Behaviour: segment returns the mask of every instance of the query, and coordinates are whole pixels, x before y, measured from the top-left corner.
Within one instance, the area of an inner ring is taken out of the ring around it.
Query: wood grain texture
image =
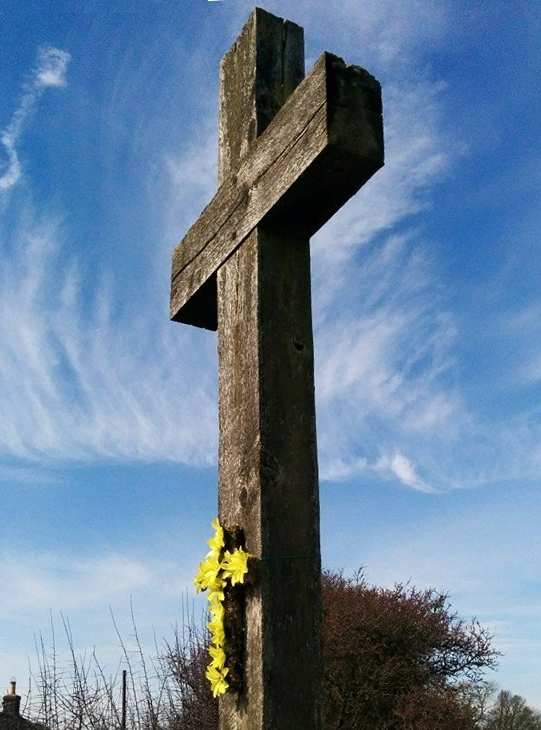
[[[320,664],[320,588],[319,517],[308,236],[276,223],[256,225],[218,269],[219,418],[220,422],[219,485],[219,515],[226,528],[241,526],[247,547],[259,560],[257,580],[246,587],[244,598],[245,621],[244,684],[241,692],[230,692],[220,699],[220,730],[319,730],[318,695]],[[256,143],[248,120],[256,120],[256,133],[261,133],[285,96],[284,79],[301,76],[302,34],[292,31],[279,18],[257,12],[222,65],[222,90],[221,144],[232,149],[222,150],[220,175],[227,180],[244,165]],[[245,140],[241,146],[235,136],[237,129],[244,129]],[[250,80],[252,93],[246,97],[243,76]],[[256,55],[244,46],[256,43]],[[259,106],[263,106],[266,114],[259,116]]]
[[[219,515],[225,526],[241,525],[248,549],[262,560],[257,583],[246,588],[246,634],[244,690],[241,694],[231,693],[220,700],[221,730],[315,730],[319,727],[318,708],[320,661],[320,598],[319,513],[310,294],[309,240],[283,231],[258,227],[218,272],[220,433]]]
[[[220,70],[219,181],[221,185],[231,172],[238,170],[241,160],[245,157],[256,140],[265,130],[284,103],[304,77],[304,33],[301,27],[289,21],[276,18],[260,8],[256,8],[240,34],[239,38],[222,60]]]
[[[198,321],[194,321],[194,307],[186,306],[258,224],[289,218],[291,226],[308,237],[320,228],[383,164],[383,143],[380,83],[359,67],[346,65],[341,59],[325,52],[316,64],[312,72],[294,91],[269,124],[268,117],[274,107],[269,101],[269,79],[265,77],[264,94],[257,95],[258,84],[249,78],[244,85],[238,81],[240,68],[254,74],[249,62],[256,63],[259,55],[238,44],[225,56],[221,76],[239,96],[239,109],[222,114],[221,139],[223,143],[230,129],[243,129],[250,138],[260,128],[267,128],[260,137],[241,146],[236,136],[230,153],[222,152],[220,176],[223,181],[217,193],[173,253],[171,304],[171,319],[216,329],[216,315],[209,307],[202,306]],[[250,115],[241,113],[240,109],[257,106],[258,98],[264,98],[266,112],[261,122],[253,110]],[[204,306],[210,298],[199,295],[199,299]],[[241,124],[239,117],[251,119],[249,123]],[[234,159],[238,167],[226,168]],[[280,83],[279,98],[285,96]],[[226,101],[226,92],[222,90],[222,103]],[[289,29],[288,39],[297,36]]]

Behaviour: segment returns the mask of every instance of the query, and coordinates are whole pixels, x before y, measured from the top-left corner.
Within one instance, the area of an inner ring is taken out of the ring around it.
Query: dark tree
[[[514,695],[510,692],[501,690],[493,706],[488,714],[487,722],[483,726],[485,730],[541,730],[541,714],[528,707],[525,700],[518,695]]]
[[[494,665],[496,652],[491,648],[490,635],[475,621],[467,624],[451,612],[446,595],[433,590],[420,591],[410,586],[397,585],[392,589],[368,586],[361,572],[349,579],[339,574],[327,572],[323,575],[324,633],[324,653],[323,724],[326,729],[385,730],[403,729],[428,730],[439,729],[466,730],[476,727],[474,714],[461,689],[464,683],[480,683],[484,670]]]

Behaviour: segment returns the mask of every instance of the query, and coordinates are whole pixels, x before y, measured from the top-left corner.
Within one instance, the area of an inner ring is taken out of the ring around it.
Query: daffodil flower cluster
[[[211,660],[207,668],[206,676],[210,683],[214,697],[224,694],[230,688],[226,678],[229,670],[226,666],[224,616],[224,591],[228,580],[231,586],[244,582],[244,578],[248,571],[248,559],[251,555],[240,548],[236,548],[231,552],[225,549],[224,531],[217,518],[211,523],[215,533],[208,542],[210,551],[200,564],[194,583],[198,592],[208,590],[208,597],[210,618],[209,622],[210,640],[209,653]]]

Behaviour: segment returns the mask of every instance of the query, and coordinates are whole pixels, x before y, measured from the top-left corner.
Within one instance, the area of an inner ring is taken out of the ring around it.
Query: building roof
[[[24,718],[20,714],[21,697],[16,692],[16,682],[12,679],[8,693],[2,698],[2,705],[3,709],[0,713],[0,730],[46,730],[45,726],[30,721]]]
[[[45,726],[31,722],[19,715],[15,716],[8,714],[4,712],[0,712],[0,730],[46,730]]]

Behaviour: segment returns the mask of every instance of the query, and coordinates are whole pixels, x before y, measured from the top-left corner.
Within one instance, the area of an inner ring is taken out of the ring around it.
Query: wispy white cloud
[[[22,96],[9,124],[0,134],[0,140],[3,145],[7,161],[0,176],[0,191],[6,191],[13,187],[21,177],[22,169],[17,152],[17,145],[26,124],[44,90],[51,87],[62,87],[66,85],[66,72],[70,57],[69,53],[53,47],[39,48],[36,66],[25,83]]]
[[[431,243],[418,225],[419,213],[429,208],[435,188],[465,152],[460,140],[450,136],[443,121],[447,88],[414,63],[399,64],[401,49],[418,54],[415,31],[407,12],[394,17],[388,4],[369,3],[365,9],[354,8],[357,23],[368,13],[372,31],[366,52],[385,69],[384,95],[387,165],[312,241],[318,420],[321,474],[324,479],[344,479],[367,471],[425,491],[485,483],[495,478],[517,478],[534,474],[541,457],[536,442],[540,429],[534,422],[488,423],[479,417],[458,386],[458,329]],[[0,301],[5,315],[1,323],[0,379],[3,396],[0,429],[0,454],[38,463],[73,459],[176,460],[194,464],[215,464],[217,435],[215,342],[212,335],[168,324],[161,306],[167,299],[167,278],[154,262],[168,263],[165,251],[143,267],[155,296],[141,317],[141,305],[120,304],[115,274],[105,273],[94,287],[80,261],[66,253],[72,232],[30,208],[18,211],[18,229],[0,231],[3,249]],[[170,249],[216,188],[216,119],[209,114],[207,124],[185,140],[180,156],[164,143],[162,176],[148,189],[148,208],[161,211],[155,237]],[[64,52],[47,49],[32,77],[32,92],[64,84],[68,57]],[[394,53],[373,50],[390,44],[388,16],[392,14]],[[314,29],[315,21],[301,17],[310,8],[301,2],[298,19]],[[12,135],[16,141],[22,127],[12,122]],[[340,53],[353,45],[340,37]],[[445,16],[436,8],[440,31]],[[276,2],[276,12],[288,10]],[[131,110],[128,97],[122,109]]]
[[[10,241],[6,231],[1,302],[8,315],[3,326],[2,376],[4,418],[0,427],[0,451],[7,456],[41,461],[73,459],[175,459],[199,464],[214,463],[216,438],[215,354],[210,336],[168,325],[146,323],[126,308],[119,312],[115,297],[102,282],[90,291],[80,263],[63,255],[63,226],[27,211]],[[394,229],[427,206],[430,188],[451,163],[456,148],[444,143],[439,118],[444,87],[420,77],[408,85],[390,82],[384,87],[388,165],[313,241],[318,400],[322,476],[341,479],[367,468],[382,475],[382,463],[390,464],[386,474],[398,476],[392,467],[395,454],[405,452],[398,433],[377,445],[370,433],[376,421],[388,424],[397,418],[422,431],[450,420],[456,408],[455,395],[442,387],[438,379],[450,367],[453,322],[433,290],[434,272],[425,250],[413,240],[413,232],[396,234]],[[165,153],[164,184],[155,207],[163,209],[161,240],[174,242],[179,230],[188,226],[216,187],[216,127],[211,121],[178,157]],[[32,89],[63,84],[68,57],[50,50],[39,62]],[[402,482],[417,489],[422,483],[411,460],[409,477]],[[383,11],[370,6],[375,27]],[[422,124],[416,113],[421,104],[424,111]],[[396,25],[396,44],[401,34]]]
[[[39,48],[37,66],[34,72],[34,84],[36,88],[58,87],[62,87],[66,85],[66,75],[67,67],[71,57],[68,52],[52,47]]]
[[[4,314],[0,326],[0,387],[2,394],[0,428],[0,454],[37,463],[52,460],[122,459],[127,460],[177,460],[201,464],[212,463],[214,455],[216,411],[213,368],[201,370],[198,360],[215,361],[214,345],[206,335],[175,328],[175,337],[163,311],[163,319],[153,325],[129,311],[118,312],[118,306],[103,279],[95,288],[82,286],[86,273],[75,259],[70,259],[62,249],[64,235],[61,224],[50,219],[36,220],[28,209],[14,232],[1,231],[3,263],[0,275],[0,305]]]
[[[7,554],[2,556],[3,573],[12,587],[8,595],[4,596],[1,613],[3,619],[29,612],[35,616],[36,610],[40,612],[51,610],[67,612],[98,605],[102,607],[113,601],[116,595],[125,596],[136,590],[141,590],[155,580],[155,576],[150,566],[124,556],[117,555],[101,556],[96,559],[75,559],[65,555],[48,554],[32,555]]]
[[[374,468],[384,475],[389,474],[393,476],[403,484],[416,490],[427,493],[431,493],[435,490],[425,483],[418,474],[416,468],[409,458],[400,452],[397,452],[390,457],[386,456],[379,459]]]
[[[202,209],[209,201],[217,187],[218,174],[217,131],[209,115],[207,123],[203,125],[203,129],[197,141],[193,140],[191,144],[185,144],[177,154],[166,153],[164,157],[165,181],[166,194],[161,223],[165,230],[164,240],[170,240],[169,249],[178,242],[178,239],[197,217]]]
[[[210,335],[169,324],[165,309],[167,281],[161,268],[147,267],[146,272],[155,281],[149,289],[158,294],[152,301],[140,295],[137,308],[120,305],[116,278],[105,271],[95,278],[76,256],[68,252],[76,232],[67,230],[59,219],[42,209],[39,214],[31,203],[13,199],[11,214],[0,219],[0,305],[4,314],[0,326],[0,455],[8,461],[0,478],[39,483],[51,480],[51,462],[102,460],[146,461],[169,460],[204,465],[215,462],[217,423],[215,345]],[[69,54],[51,48],[41,50],[37,66],[27,83],[22,102],[7,131],[16,158],[15,145],[43,89],[64,84]],[[168,223],[179,211],[173,204],[157,238],[166,241],[169,249],[175,241]],[[166,168],[175,186],[180,183],[179,161],[170,157]],[[195,186],[203,168],[199,159],[188,171]],[[13,185],[21,169],[12,167]],[[166,252],[157,259],[168,261]]]
[[[325,309],[319,314],[316,332],[316,379],[322,476],[331,479],[339,477],[335,464],[339,461],[341,479],[360,473],[363,462],[358,459],[362,455],[365,459],[364,467],[382,475],[385,463],[388,475],[398,476],[397,470],[392,468],[396,453],[411,452],[410,440],[424,441],[433,436],[435,428],[451,435],[455,428],[455,420],[462,412],[461,398],[451,375],[455,357],[456,326],[445,305],[445,299],[435,287],[430,264],[423,246],[405,236],[390,236],[385,243],[375,246],[365,245],[362,251],[364,261],[358,264],[349,259],[348,276],[341,289],[333,289],[332,277],[324,291]],[[429,491],[428,482],[417,477],[401,480],[404,484]],[[333,292],[333,300],[329,296],[329,284]],[[317,289],[314,296],[317,311]],[[339,278],[346,274],[339,270]]]
[[[539,323],[541,319],[541,304],[536,296],[529,301],[527,305],[517,310],[506,312],[500,316],[499,333],[501,337],[513,342],[515,354],[515,361],[513,369],[509,374],[516,384],[523,385],[534,385],[541,382],[541,343],[539,337]]]

